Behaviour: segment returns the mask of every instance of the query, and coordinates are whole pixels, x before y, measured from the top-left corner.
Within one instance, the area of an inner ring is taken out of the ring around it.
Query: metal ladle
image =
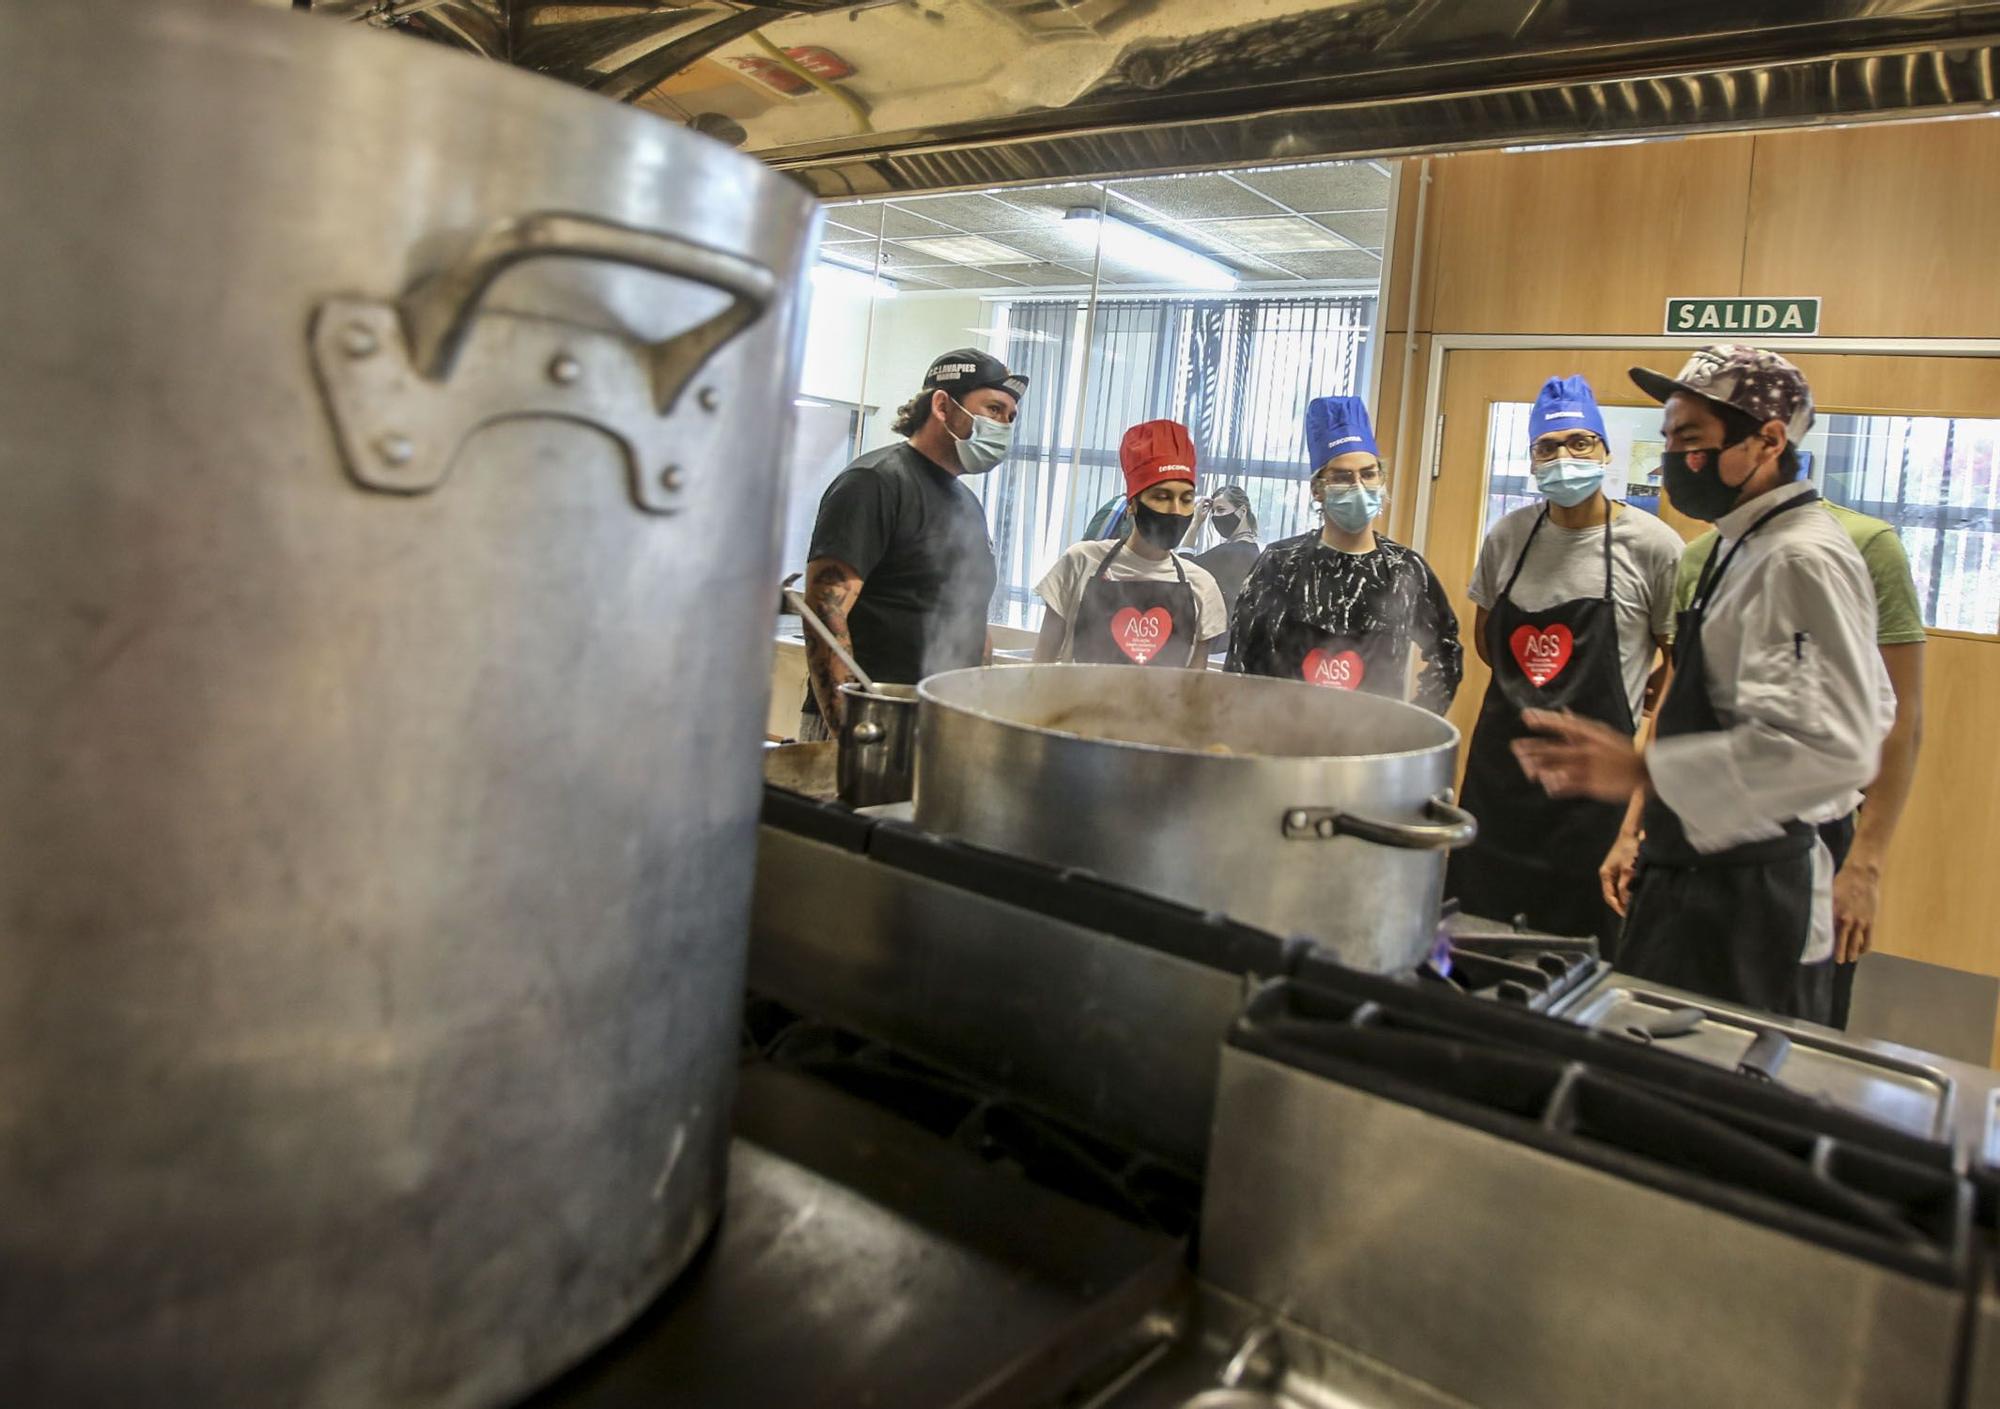
[[[781,582],[781,595],[786,604],[810,626],[860,685],[870,693],[877,693],[877,685],[806,602],[802,595],[791,587],[802,575],[795,572]]]

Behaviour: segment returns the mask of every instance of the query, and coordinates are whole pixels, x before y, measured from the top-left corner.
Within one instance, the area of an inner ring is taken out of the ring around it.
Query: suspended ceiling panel
[[[1097,184],[1073,182],[1050,188],[893,199],[831,208],[822,256],[857,269],[877,270],[904,291],[976,289],[1015,293],[1089,288],[1094,274],[1102,285],[1138,288],[1160,284],[1158,272],[1098,254],[1095,223],[1067,218],[1072,210],[1099,210],[1215,259],[1235,272],[1245,288],[1282,292],[1310,284],[1373,285],[1379,280],[1393,172],[1386,163],[1368,161]],[[1341,214],[1310,215],[1302,207]]]

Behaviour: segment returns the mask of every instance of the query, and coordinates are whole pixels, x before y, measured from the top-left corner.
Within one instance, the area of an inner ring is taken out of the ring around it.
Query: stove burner
[[[1148,1158],[921,1061],[833,1025],[807,1018],[772,1000],[752,995],[747,1004],[741,1057],[747,1062],[765,1062],[800,1070],[963,1146],[989,1163],[1005,1167],[1028,1180],[1143,1227],[1179,1236],[1190,1233],[1197,1219],[1199,1186]]]
[[[1542,936],[1453,934],[1446,962],[1427,965],[1420,971],[1426,978],[1446,982],[1467,994],[1542,1013],[1553,1009],[1567,996],[1587,986],[1606,968],[1593,941]]]

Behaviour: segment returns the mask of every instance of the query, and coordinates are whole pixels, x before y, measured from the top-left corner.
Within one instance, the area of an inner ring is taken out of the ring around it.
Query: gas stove
[[[1755,1016],[1628,981],[1589,944],[1453,917],[1421,972],[1358,975],[1314,948],[1081,876],[776,791],[766,798],[730,1200],[710,1254],[625,1338],[536,1401],[545,1408],[760,1404],[1174,1409],[1342,1403],[1356,1409],[1502,1409],[1547,1403],[1971,1406],[1973,1388],[2000,1381],[2000,1299],[1992,1266],[2000,1176],[1968,1173],[1967,1148],[1987,1149],[1988,1101],[1957,1096],[1957,1075],[1815,1031],[1778,1032]],[[1830,1080],[1858,1052],[1904,1085],[1900,1098]]]
[[[1422,977],[1445,982],[1466,995],[1536,1012],[1551,1012],[1610,972],[1593,941],[1528,935],[1513,931],[1502,933],[1444,927],[1442,951],[1418,971]]]

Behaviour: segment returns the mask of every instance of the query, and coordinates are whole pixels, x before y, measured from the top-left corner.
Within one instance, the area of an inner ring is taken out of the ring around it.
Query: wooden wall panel
[[[1420,468],[1415,452],[1405,455],[1397,439],[1402,416],[1403,366],[1406,335],[1399,332],[1386,335],[1381,344],[1383,360],[1374,418],[1377,441],[1389,473],[1386,516],[1388,534],[1402,542],[1409,542],[1421,489]],[[1421,334],[1415,340],[1410,389],[1411,400],[1407,420],[1412,446],[1422,445],[1423,407],[1431,339]]]
[[[1820,295],[1826,336],[1979,337],[2000,330],[2000,280],[1991,277],[1995,232],[2000,230],[2000,122],[1936,120],[1527,153],[1481,152],[1433,158],[1418,324],[1421,331],[1658,334],[1666,297],[1679,295]],[[1383,326],[1399,331],[1405,322],[1419,162],[1408,161],[1397,225],[1398,257]]]
[[[2000,975],[2000,940],[1992,922],[2000,903],[2000,865],[1994,856],[2000,839],[2000,768],[1994,767],[1994,741],[2000,725],[2000,641],[1933,633],[1926,647],[1926,735],[1908,809],[1899,827],[1885,873],[1878,941],[1883,951],[1975,972]]]
[[[1386,334],[1405,330],[1410,321],[1409,289],[1415,258],[1416,225],[1426,159],[1413,157],[1402,160],[1397,207],[1392,213],[1389,241],[1393,252],[1389,283],[1383,294],[1382,328]],[[1423,275],[1418,291],[1416,326],[1420,332],[1430,329],[1436,297],[1434,270],[1438,228],[1435,218],[1435,178],[1441,159],[1430,160],[1433,183],[1431,201],[1425,203]]]
[[[1436,251],[1423,276],[1436,292],[1432,330],[1459,332],[1657,333],[1663,325],[1664,300],[1671,295],[1729,295],[1738,292],[1753,138],[1730,136],[1624,146],[1513,154],[1493,151],[1436,159],[1429,217],[1436,226]]]
[[[1890,124],[1773,134],[1757,137],[1743,270],[1745,294],[1822,295],[1822,336],[1986,337],[2000,332],[2000,280],[1993,275],[1994,249],[2000,234],[2000,121],[1975,120]]]
[[[1791,358],[1808,378],[1818,407],[1825,411],[1922,415],[1953,415],[1984,418],[2000,414],[2000,358],[1814,354],[1795,354]]]

